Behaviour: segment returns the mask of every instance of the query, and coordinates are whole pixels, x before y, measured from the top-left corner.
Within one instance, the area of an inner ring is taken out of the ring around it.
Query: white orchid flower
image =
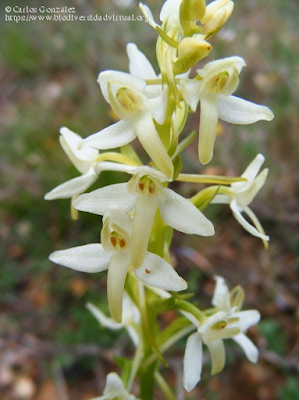
[[[198,147],[199,159],[204,165],[212,160],[218,118],[224,121],[235,124],[251,124],[261,120],[269,121],[273,119],[274,115],[268,107],[262,106],[231,95],[237,88],[239,81],[239,74],[242,68],[246,65],[244,59],[240,57],[235,56],[207,63],[203,69],[196,70],[200,79],[191,81],[181,80],[182,95],[184,99],[194,112],[200,100],[200,115],[199,138]]]
[[[120,323],[122,320],[122,301],[125,282],[128,270],[131,264],[132,230],[132,218],[123,211],[115,207],[106,209],[104,216],[101,237],[102,244],[89,244],[55,252],[50,255],[50,260],[57,264],[79,271],[93,273],[103,271],[108,269],[107,288],[109,309],[111,314],[115,321]],[[155,254],[150,253],[146,253],[143,263],[140,269],[134,271],[137,278],[146,285],[152,286],[166,290],[175,291],[186,290],[187,284],[165,260]]]
[[[207,346],[210,353],[212,364],[212,375],[216,374],[222,371],[225,363],[225,349],[223,339],[231,338],[240,345],[249,360],[254,363],[258,360],[258,351],[256,347],[248,337],[244,333],[249,327],[258,323],[260,319],[260,315],[258,311],[254,310],[241,311],[241,306],[240,297],[235,289],[229,292],[223,278],[216,277],[216,286],[213,298],[213,304],[219,311],[207,318],[201,323],[192,314],[183,313],[196,327],[197,331],[189,336],[187,341],[184,359],[184,376],[183,383],[186,390],[191,391],[201,379],[202,364],[203,356],[203,343]]]
[[[112,162],[98,162],[97,159],[100,153],[96,149],[89,147],[82,148],[79,146],[82,141],[82,137],[63,126],[60,130],[60,142],[62,147],[69,158],[77,169],[82,175],[61,184],[46,194],[44,199],[49,200],[71,198],[76,196],[84,192],[95,182],[102,171],[113,171],[126,172],[136,168],[131,166]]]
[[[133,395],[128,393],[123,384],[121,379],[120,378],[116,373],[112,372],[107,375],[107,379],[105,388],[102,396],[95,398],[89,400],[117,400],[115,399],[124,400],[139,400]]]
[[[98,79],[104,98],[112,106],[114,113],[122,120],[90,136],[83,140],[81,145],[84,149],[85,146],[100,149],[109,149],[121,146],[127,144],[137,137],[148,154],[160,170],[161,170],[168,176],[173,177],[173,164],[160,138],[155,126],[154,120],[159,124],[163,124],[165,117],[166,107],[167,87],[164,85],[164,90],[155,96],[158,92],[147,90],[146,81],[128,73],[113,71],[105,71],[100,74]],[[154,73],[148,62],[138,54],[138,59],[145,67],[152,77]],[[130,46],[128,51],[130,59],[139,52],[134,47]],[[131,62],[131,69],[140,72],[140,65],[136,68],[137,59],[135,63]]]
[[[88,303],[86,306],[88,309],[103,327],[107,328],[111,330],[119,330],[125,327],[135,347],[137,347],[139,343],[139,332],[137,328],[140,324],[141,315],[138,309],[135,305],[125,290],[123,297],[123,303],[122,307],[123,311],[121,324],[117,322],[111,318],[106,316],[100,309],[91,303]]]
[[[247,182],[238,182],[232,183],[230,188],[225,188],[225,194],[220,194],[216,195],[212,202],[214,204],[229,204],[234,216],[244,229],[254,236],[261,238],[265,242],[269,241],[269,236],[266,235],[258,219],[253,211],[248,207],[261,188],[262,188],[267,178],[268,172],[268,168],[259,173],[261,167],[265,160],[264,156],[262,154],[258,154],[255,158],[249,165],[241,176],[247,179]],[[243,217],[242,213],[246,214],[251,219],[253,226]]]
[[[134,268],[138,268],[142,265],[147,248],[150,235],[157,210],[159,209],[162,219],[173,228],[181,232],[189,234],[196,234],[202,236],[209,236],[214,234],[214,228],[212,224],[192,203],[170,189],[162,186],[162,183],[169,181],[167,177],[159,171],[149,167],[139,167],[134,170],[134,175],[128,183],[117,184],[108,186],[80,196],[74,201],[74,206],[77,210],[103,215],[109,206],[114,205],[128,212],[134,211],[134,215],[132,233],[132,258],[131,263]]]

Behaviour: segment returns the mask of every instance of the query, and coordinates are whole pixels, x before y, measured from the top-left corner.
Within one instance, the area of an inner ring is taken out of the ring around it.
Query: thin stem
[[[246,182],[247,180],[246,178],[240,177],[229,177],[225,176],[207,175],[192,174],[188,174],[180,173],[176,179],[178,181],[184,182],[201,183],[219,184],[224,185],[230,185],[231,183],[240,182]]]
[[[191,325],[190,325],[169,338],[159,349],[162,354],[166,351],[174,344],[186,335],[192,332],[195,328],[195,326]],[[157,355],[155,354],[151,354],[151,356],[143,363],[143,367],[146,368],[157,359]]]
[[[161,390],[165,396],[166,400],[176,400],[176,398],[172,392],[169,386],[165,380],[162,376],[157,370],[154,375],[156,381]]]

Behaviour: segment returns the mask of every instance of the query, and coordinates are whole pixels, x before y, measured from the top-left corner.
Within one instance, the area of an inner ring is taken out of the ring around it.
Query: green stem
[[[230,185],[231,183],[240,182],[245,182],[248,180],[242,177],[229,177],[225,176],[207,175],[192,174],[188,174],[180,173],[176,180],[179,181],[183,182],[202,183],[217,184],[224,185]]]
[[[157,383],[164,395],[166,400],[176,400],[176,398],[172,392],[169,386],[165,380],[162,376],[157,370],[154,375],[155,379]]]
[[[193,331],[196,328],[192,325],[190,325],[169,338],[163,345],[161,345],[159,349],[162,354],[166,351],[174,344],[182,338]],[[156,354],[151,354],[148,358],[143,364],[143,367],[146,368],[155,361],[157,360],[157,358]]]

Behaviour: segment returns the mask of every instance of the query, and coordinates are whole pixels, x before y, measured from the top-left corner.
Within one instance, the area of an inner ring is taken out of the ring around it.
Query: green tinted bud
[[[186,36],[193,35],[191,34],[199,32],[199,28],[194,22],[201,20],[204,17],[206,8],[205,0],[183,0],[180,7],[180,22]]]
[[[203,40],[199,40],[194,38],[184,38],[180,43],[178,49],[178,59],[174,65],[174,70],[175,74],[179,74],[183,73],[187,71],[192,67],[199,61],[208,56],[209,52],[211,51],[212,47],[209,43]]]

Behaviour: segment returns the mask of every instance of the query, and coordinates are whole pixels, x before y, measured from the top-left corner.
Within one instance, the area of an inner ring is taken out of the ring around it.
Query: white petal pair
[[[229,204],[234,216],[237,220],[244,228],[247,231],[254,236],[261,238],[265,242],[269,241],[269,236],[266,235],[258,219],[252,210],[248,206],[265,183],[269,169],[264,169],[260,174],[259,171],[265,159],[262,154],[258,154],[241,176],[247,179],[247,182],[240,182],[232,183],[230,191],[225,195],[222,194],[216,195],[212,202],[214,204]],[[253,223],[253,225],[248,222],[244,217],[242,213],[245,213]]]
[[[50,260],[57,264],[79,271],[90,273],[100,272],[108,269],[107,287],[109,308],[112,316],[117,322],[122,322],[122,303],[124,287],[127,273],[131,263],[130,242],[130,234],[132,231],[132,220],[126,213],[116,208],[108,209],[104,217],[104,224],[102,232],[102,244],[89,244],[55,252],[50,255]],[[186,283],[167,262],[157,255],[150,253],[146,253],[141,269],[135,270],[135,276],[142,282],[147,285],[156,287],[164,290],[175,291],[185,290],[188,287]],[[107,222],[111,226],[110,231],[107,226]]]
[[[134,177],[141,178],[145,176],[154,181],[157,193],[152,195],[143,195],[130,189],[131,183],[127,183],[111,185],[80,196],[74,202],[74,207],[81,211],[91,212],[96,214],[103,215],[108,206],[114,205],[128,212],[130,212],[135,209],[133,224],[132,241],[132,264],[134,268],[139,268],[143,261],[146,251],[155,215],[158,208],[164,221],[173,228],[187,234],[195,234],[203,236],[209,236],[214,234],[214,228],[211,222],[190,202],[170,189],[162,186],[157,180],[159,175],[158,172],[148,167],[136,168]],[[161,174],[163,181],[168,179]],[[137,189],[139,184],[137,180]]]
[[[237,124],[251,124],[261,120],[271,121],[274,116],[270,109],[231,95],[237,88],[239,81],[238,76],[245,62],[241,57],[235,56],[207,63],[202,70],[197,70],[198,75],[202,78],[198,81],[195,80],[191,81],[181,80],[182,94],[185,100],[190,106],[193,111],[195,111],[199,101],[201,105],[198,148],[200,161],[204,164],[210,162],[213,156],[213,149],[216,136],[216,131],[218,118],[230,123]]]
[[[162,92],[162,85],[147,86],[144,79],[156,79],[157,77],[151,65],[145,56],[140,52],[135,44],[129,44],[127,50],[130,62],[130,66],[131,74],[114,71],[105,71],[100,74],[98,80],[105,100],[110,104],[114,112],[122,120],[90,136],[82,141],[82,147],[92,147],[98,149],[108,149],[118,147],[127,144],[137,137],[148,154],[160,170],[162,170],[168,177],[173,177],[173,164],[159,136],[155,126],[154,121],[162,125],[165,118],[166,107],[167,87],[165,86]]]
[[[238,307],[233,305],[231,301],[230,293],[223,278],[216,276],[216,285],[213,298],[212,303],[218,310],[216,313],[209,317],[200,325],[196,320],[195,325],[198,330],[187,339],[184,361],[184,376],[183,383],[186,390],[191,391],[201,379],[202,364],[203,358],[203,343],[207,344],[211,358],[212,366],[211,373],[215,374],[219,372],[223,369],[225,362],[225,349],[223,339],[230,338],[240,345],[247,357],[252,362],[257,362],[258,356],[258,351],[256,347],[248,337],[243,333],[251,326],[257,324],[260,318],[259,312],[255,310],[241,311],[237,311]],[[184,315],[194,323],[194,317],[185,313]]]

